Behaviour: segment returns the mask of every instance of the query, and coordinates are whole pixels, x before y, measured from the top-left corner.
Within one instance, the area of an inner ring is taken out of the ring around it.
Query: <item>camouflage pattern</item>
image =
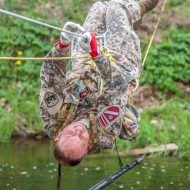
[[[141,7],[141,16],[142,16],[147,12],[151,10],[158,4],[159,0],[138,0],[139,3]]]
[[[44,123],[43,125],[45,130],[50,137],[52,137],[52,133],[54,125],[55,125],[58,113],[62,106],[66,95],[66,88],[65,90],[66,82],[66,68],[67,62],[66,60],[62,60],[60,61],[45,61],[42,66],[41,69],[41,80],[40,101],[40,110],[42,119]],[[65,52],[67,53],[62,53],[57,51],[56,47],[53,47],[51,51],[48,53],[47,57],[61,57],[68,56],[70,55],[70,51]]]
[[[139,132],[139,115],[135,108],[129,104],[127,92],[131,82],[139,76],[141,68],[141,63],[140,42],[136,34],[133,29],[133,24],[141,18],[140,13],[140,6],[135,0],[112,0],[107,3],[103,3],[99,2],[94,4],[90,10],[83,27],[88,31],[95,33],[97,35],[101,35],[106,32],[106,39],[108,48],[115,59],[114,65],[107,56],[102,53],[94,60],[93,64],[91,60],[86,59],[82,60],[76,60],[72,71],[66,72],[67,61],[44,61],[41,71],[41,79],[42,83],[40,95],[40,105],[41,115],[44,122],[44,128],[49,136],[53,138],[54,135],[53,130],[59,111],[65,103],[71,103],[77,105],[76,115],[81,117],[81,113],[89,108],[96,107],[99,113],[105,106],[114,105],[119,105],[123,111],[123,116],[118,120],[106,131],[101,126],[99,122],[97,125],[100,148],[111,148],[115,139],[118,137],[129,140],[133,140]],[[60,52],[54,47],[47,56],[49,57],[70,56],[70,51],[63,53]],[[74,43],[73,50],[78,55],[83,53],[77,43]],[[101,96],[100,93],[99,86],[101,78],[103,81],[103,93]],[[81,92],[87,92],[87,97],[80,97]],[[82,118],[86,118],[88,120],[87,114],[82,114]],[[75,120],[80,119],[76,117]]]

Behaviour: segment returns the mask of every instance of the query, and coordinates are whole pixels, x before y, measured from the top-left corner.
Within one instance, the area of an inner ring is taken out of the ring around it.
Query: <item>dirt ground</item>
[[[190,17],[190,9],[189,9],[184,5],[190,5],[190,1],[188,0],[178,6],[170,7],[169,8],[168,0],[164,11],[164,12],[161,16],[161,20],[157,30],[156,33],[153,43],[157,42],[161,42],[165,26],[178,27],[182,27],[188,29],[190,32],[190,19],[186,19]],[[132,98],[132,102],[137,106],[143,111],[147,109],[147,108],[154,107],[161,105],[166,102],[166,101],[172,97],[172,93],[168,95],[165,100],[159,100],[158,96],[158,92],[156,91],[155,87],[151,86],[141,86],[135,96]],[[148,41],[151,37],[155,28],[157,20],[160,15],[163,4],[165,0],[160,0],[158,5],[155,9],[148,13],[143,17],[142,22],[138,28],[137,33],[141,40],[147,39],[146,40]],[[190,96],[190,86],[187,84],[182,83],[178,83],[178,87],[188,96]]]
[[[156,42],[160,42],[162,37],[163,29],[165,26],[182,27],[188,29],[190,32],[190,19],[186,19],[190,17],[190,9],[188,8],[190,4],[190,0],[186,0],[186,3],[184,3],[181,5],[173,7],[169,7],[169,2],[168,0],[164,11],[165,12],[161,15],[161,19],[154,41]],[[145,39],[150,38],[154,30],[156,23],[161,12],[161,10],[165,0],[160,0],[158,6],[150,12],[145,15],[144,16],[142,22],[137,31],[137,32],[141,39]],[[186,4],[187,6],[187,7],[185,6]]]

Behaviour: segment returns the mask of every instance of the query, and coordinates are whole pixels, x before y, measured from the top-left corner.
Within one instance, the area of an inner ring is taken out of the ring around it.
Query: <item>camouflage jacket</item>
[[[65,104],[74,104],[78,107],[75,111],[80,117],[88,119],[87,112],[84,114],[81,113],[95,106],[98,113],[100,111],[105,107],[111,105],[120,105],[122,109],[123,113],[126,113],[126,106],[128,102],[127,92],[127,88],[129,84],[122,76],[121,74],[117,73],[115,68],[117,63],[113,65],[108,58],[102,53],[98,58],[94,59],[94,63],[91,59],[81,60],[78,61],[79,65],[72,70],[66,73],[66,67],[68,62],[64,60],[58,61],[44,61],[41,71],[41,82],[42,80],[41,90],[40,107],[42,118],[44,122],[44,128],[47,132],[50,137],[52,137],[57,134],[55,134],[53,129],[56,122],[57,116],[61,108]],[[103,131],[99,121],[97,122],[97,126],[99,142],[99,146],[102,148],[108,148],[112,147],[114,141],[117,137],[121,135],[122,129],[122,124],[123,118],[120,118],[107,131]],[[46,57],[61,57],[69,55],[69,51],[65,53],[60,52],[54,47],[49,53]],[[100,96],[100,80],[103,79],[103,92]],[[134,117],[137,118],[132,122],[133,126],[138,126],[139,118]],[[81,93],[86,92],[86,97],[81,97]],[[125,139],[131,140],[134,136],[129,136]],[[89,122],[87,119],[87,126],[89,126]],[[75,121],[79,118],[75,117]]]

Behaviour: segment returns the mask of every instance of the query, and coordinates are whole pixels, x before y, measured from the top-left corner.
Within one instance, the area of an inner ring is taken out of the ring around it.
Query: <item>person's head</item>
[[[61,164],[68,166],[74,166],[80,163],[81,160],[87,155],[88,149],[89,137],[90,139],[88,132],[86,128],[85,124],[86,123],[82,120],[73,123],[64,128],[64,130],[60,132],[54,140],[55,140],[55,145],[54,154],[57,161]]]

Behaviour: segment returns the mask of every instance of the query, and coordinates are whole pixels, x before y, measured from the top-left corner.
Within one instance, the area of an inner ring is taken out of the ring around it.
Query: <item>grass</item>
[[[154,85],[163,92],[170,92],[180,94],[180,90],[178,87],[177,82],[182,82],[187,84],[190,83],[190,54],[189,50],[190,40],[190,33],[185,29],[179,29],[172,27],[167,29],[161,43],[154,44],[150,51],[141,79],[141,83],[144,84]]]
[[[43,62],[37,61],[39,62],[25,61],[24,62],[17,60],[19,61],[1,61],[0,68],[0,113],[0,141],[5,141],[10,139],[13,129],[20,126],[25,127],[29,130],[42,130],[42,123],[40,118],[38,100],[40,85],[40,68]],[[51,48],[57,39],[59,38],[60,32],[50,30],[50,29],[26,22],[22,20],[2,15],[0,18],[1,25],[0,40],[0,56],[44,57]],[[3,2],[2,7],[3,8],[25,16],[46,22],[55,26],[62,27],[66,21],[70,20],[81,23],[87,12],[90,5],[93,1],[82,0],[67,0],[63,6],[63,0],[57,0],[53,3],[47,1],[47,0],[28,1],[20,0],[18,4],[15,0]],[[51,14],[56,13],[56,17]]]

